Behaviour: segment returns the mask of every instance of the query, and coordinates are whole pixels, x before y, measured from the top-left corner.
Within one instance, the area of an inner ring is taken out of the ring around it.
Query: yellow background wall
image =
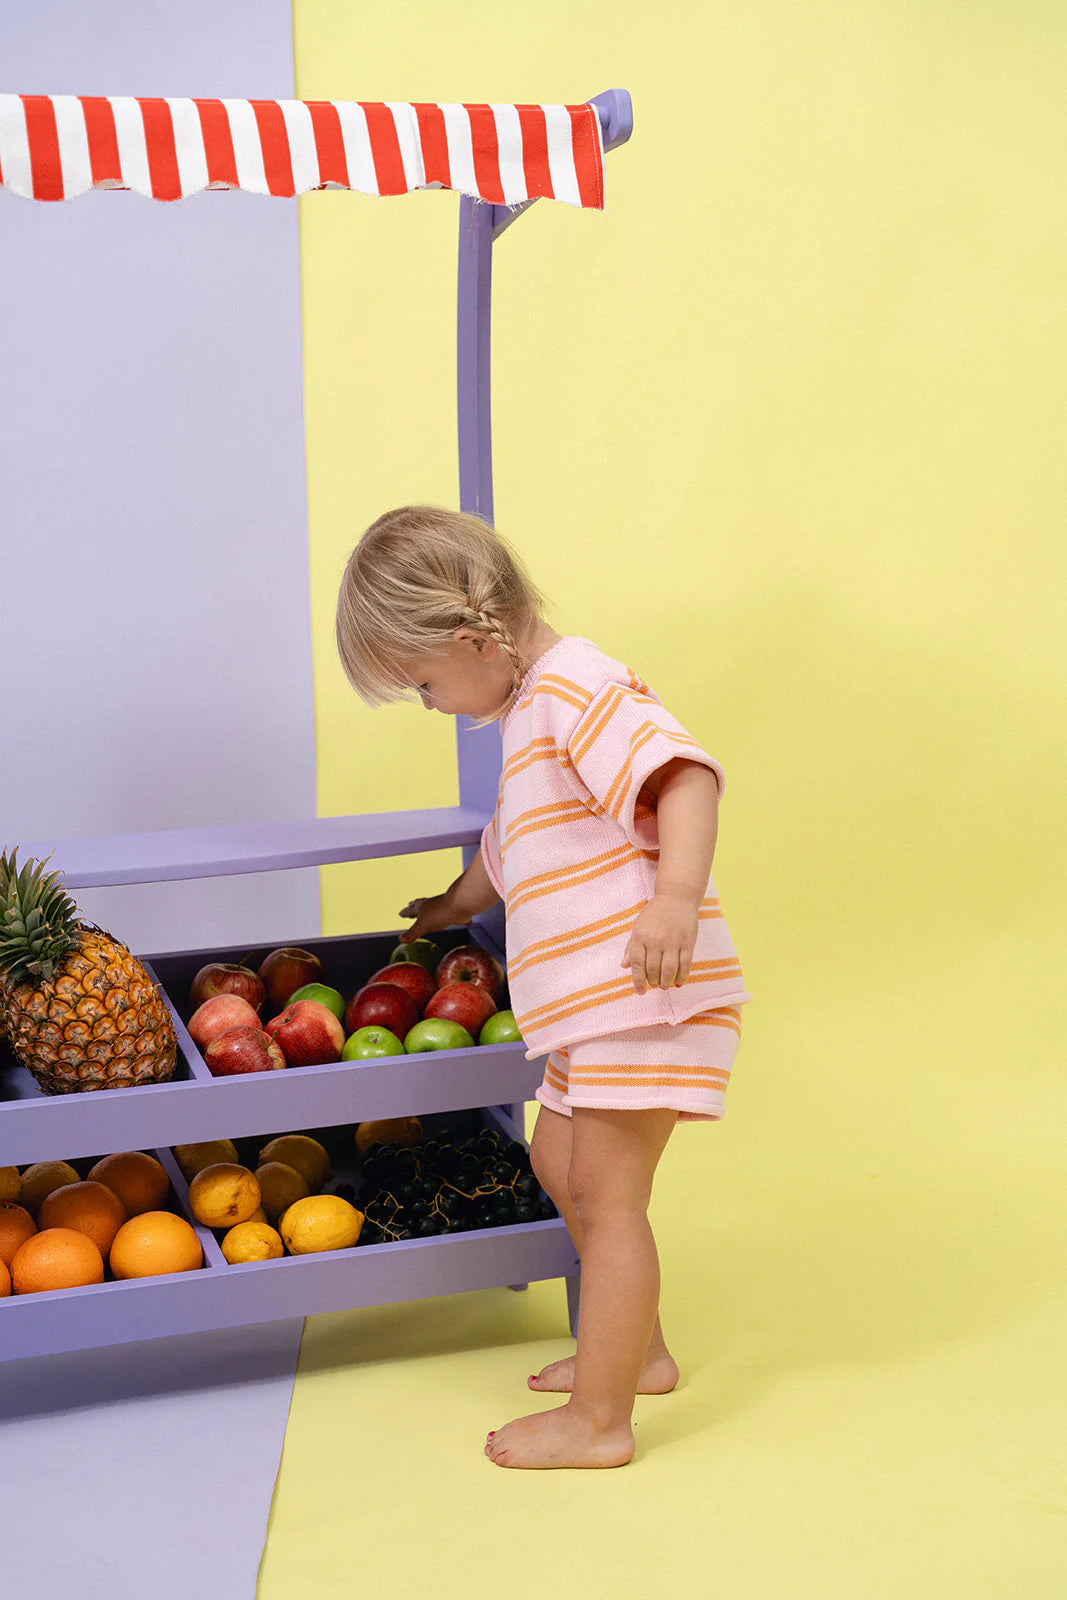
[[[652,1478],[583,1487],[631,1594],[662,1594],[661,1552],[630,1537],[663,1473],[673,1488],[654,1503],[672,1529],[696,1483],[724,1595],[854,1596],[858,1572],[871,1595],[1058,1593],[1066,1564],[1047,1472],[1064,1318],[1054,1267],[1062,1235],[1062,987],[1064,353],[1063,8],[1030,0],[752,0],[746,4],[421,4],[369,10],[334,0],[296,0],[297,93],[304,97],[577,101],[619,84],[634,96],[634,138],[608,158],[606,215],[540,202],[496,246],[493,361],[496,516],[550,597],[555,627],[589,636],[643,673],[728,773],[715,873],[753,995],[724,1123],[672,1142],[653,1204],[664,1269],[664,1320],[693,1376],[688,1394],[639,1408]],[[334,597],[344,560],[363,527],[386,507],[415,499],[457,504],[454,383],[457,196],[432,192],[394,201],[319,194],[302,201],[311,544],[322,813],[453,803],[453,725],[413,707],[366,712],[345,685],[331,644]],[[351,1400],[362,1336],[323,1355],[309,1333],[282,1475],[273,1528],[293,1541],[331,1492],[316,1464],[334,1406]],[[454,861],[422,857],[324,874],[325,931],[398,926],[397,906],[447,883]],[[381,1359],[360,1398],[422,1394],[423,1416],[442,1392],[440,1361],[472,1345],[387,1313],[360,1323]],[[485,1482],[448,1437],[433,1470],[466,1473],[501,1511],[500,1560],[519,1516],[562,1522],[574,1507],[574,1476],[536,1473],[537,1487]],[[463,1529],[434,1509],[428,1484],[419,1511],[461,1589]],[[281,1594],[306,1545],[276,1543],[263,1591]],[[407,1569],[395,1543],[362,1571],[399,1596]],[[462,1380],[469,1407],[498,1352],[477,1351]],[[681,1593],[705,1593],[695,1548],[673,1570]],[[522,1408],[519,1391],[474,1418],[483,1432]],[[420,1493],[411,1432],[394,1477]],[[508,1577],[512,1595],[543,1593],[544,1569]],[[404,1516],[387,1497],[373,1508],[394,1539]],[[556,1308],[541,1334],[565,1333]]]
[[[606,215],[541,202],[502,238],[495,251],[493,372],[496,515],[553,601],[549,619],[630,660],[727,766],[728,791],[717,868],[755,991],[824,988],[838,959],[886,971],[890,951],[917,977],[939,961],[970,962],[1031,909],[1050,904],[1056,806],[1048,762],[1060,744],[1052,698],[1062,554],[1062,251],[1067,228],[1054,149],[1063,124],[1056,84],[1064,27],[1056,8],[985,3],[901,7],[817,1],[674,7],[668,27],[638,6],[601,5],[524,7],[420,6],[373,13],[326,0],[296,4],[297,85],[300,96],[575,100],[623,82],[635,99],[634,139],[608,158]],[[457,196],[434,192],[383,201],[327,193],[302,201],[308,436],[321,813],[452,803],[455,792],[452,722],[416,708],[364,711],[343,680],[332,642],[333,601],[344,560],[363,527],[385,507],[420,498],[458,504],[454,399]],[[396,925],[396,905],[445,881],[452,857],[330,869],[324,874],[327,932]]]

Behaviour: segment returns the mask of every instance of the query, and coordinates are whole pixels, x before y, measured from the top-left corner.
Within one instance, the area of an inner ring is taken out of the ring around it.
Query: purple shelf
[[[492,1287],[566,1276],[573,1301],[579,1262],[561,1219],[243,1265],[206,1265],[197,1271],[0,1300],[0,1359],[6,1360],[188,1333]]]
[[[12,1070],[6,1092],[20,1097],[0,1101],[0,1165],[25,1165],[44,1159],[75,1159],[122,1150],[245,1136],[268,1128],[278,1133],[367,1119],[443,1112],[530,1100],[543,1075],[543,1063],[526,1061],[522,1044],[480,1047],[477,1051],[450,1051],[258,1074],[238,1079],[189,1078],[167,1084],[57,1096],[42,1096],[25,1071]]]
[[[52,866],[62,870],[65,884],[70,890],[298,868],[478,844],[489,814],[468,806],[442,808],[311,819],[296,822],[249,824],[27,842],[19,845],[20,860],[53,858]]]
[[[8,1298],[0,1303],[0,1361],[155,1338],[492,1287],[524,1288],[532,1280],[565,1277],[572,1328],[576,1328],[580,1264],[561,1218],[408,1241],[401,1241],[231,1266],[224,1259],[217,1234],[197,1223],[188,1205],[188,1189],[169,1147],[150,1151],[166,1168],[173,1188],[168,1206],[194,1226],[204,1251],[204,1265],[195,1271]],[[513,1137],[517,1131],[510,1119],[495,1108],[485,1111],[485,1121]]]

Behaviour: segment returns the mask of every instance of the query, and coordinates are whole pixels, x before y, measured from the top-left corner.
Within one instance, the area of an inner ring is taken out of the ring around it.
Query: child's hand
[[[399,943],[406,944],[435,932],[459,925],[467,925],[472,917],[456,904],[450,887],[445,893],[430,897],[414,899],[398,913],[403,917],[412,917],[416,919],[412,927],[399,933]]]
[[[638,993],[645,993],[649,987],[668,988],[684,984],[688,978],[698,929],[698,907],[689,899],[665,895],[653,895],[635,920],[621,965],[631,969],[635,988]]]

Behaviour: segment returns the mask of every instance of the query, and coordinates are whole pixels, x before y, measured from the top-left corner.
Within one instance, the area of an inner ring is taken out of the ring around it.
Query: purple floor
[[[191,1593],[217,1600],[253,1600],[289,1410],[303,1320],[286,1321],[7,1363],[0,1367],[0,1502],[4,1508],[4,1591],[32,1596],[67,1593],[84,1600],[187,1600]]]

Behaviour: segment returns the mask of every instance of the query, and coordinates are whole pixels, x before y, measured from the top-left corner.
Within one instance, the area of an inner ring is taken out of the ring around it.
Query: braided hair
[[[339,594],[336,625],[337,647],[349,682],[365,702],[371,706],[410,696],[411,686],[398,664],[411,656],[442,653],[451,646],[456,629],[465,627],[495,642],[513,665],[512,688],[503,704],[482,723],[498,721],[512,705],[528,666],[517,641],[527,635],[541,613],[543,599],[505,539],[477,516],[429,505],[410,505],[385,513],[365,531],[347,563]]]

